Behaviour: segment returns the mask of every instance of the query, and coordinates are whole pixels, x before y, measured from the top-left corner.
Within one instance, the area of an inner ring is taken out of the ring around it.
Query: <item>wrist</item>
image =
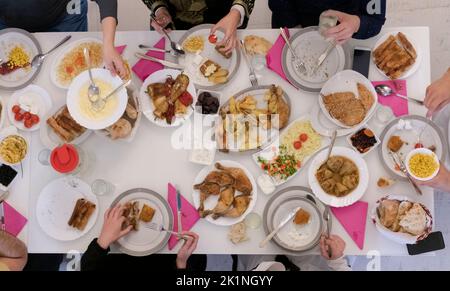
[[[356,33],[360,30],[361,24],[361,20],[359,16],[354,16],[355,18],[355,29],[354,33]]]
[[[187,261],[179,258],[177,257],[176,261],[176,265],[177,269],[186,269],[187,263]]]
[[[230,17],[231,16],[237,26],[240,23],[241,19],[241,12],[240,14],[239,10],[235,9],[232,8],[229,13]]]
[[[102,249],[107,250],[109,247],[111,243],[110,241],[105,238],[101,236],[97,239],[97,243]]]

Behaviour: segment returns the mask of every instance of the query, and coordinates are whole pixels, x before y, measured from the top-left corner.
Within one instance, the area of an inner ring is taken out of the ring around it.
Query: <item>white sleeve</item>
[[[236,4],[234,5],[233,5],[231,9],[234,9],[239,11],[241,18],[240,17],[240,22],[238,27],[241,27],[242,26],[244,22],[245,16],[246,15],[244,7],[240,6],[242,5]]]
[[[351,266],[350,268],[347,261],[344,256],[340,258],[335,260],[327,260],[327,264],[331,270],[336,271],[352,271]]]

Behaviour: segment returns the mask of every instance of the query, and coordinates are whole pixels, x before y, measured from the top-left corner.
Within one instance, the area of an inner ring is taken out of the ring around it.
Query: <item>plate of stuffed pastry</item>
[[[125,208],[123,214],[125,218],[122,228],[124,229],[130,226],[132,229],[130,233],[116,242],[121,252],[133,256],[147,256],[157,252],[166,246],[171,234],[168,232],[152,230],[145,225],[151,223],[163,226],[165,230],[172,230],[173,226],[173,216],[169,204],[161,195],[154,191],[147,189],[138,188],[129,190],[123,193],[116,198],[110,207],[120,204]]]

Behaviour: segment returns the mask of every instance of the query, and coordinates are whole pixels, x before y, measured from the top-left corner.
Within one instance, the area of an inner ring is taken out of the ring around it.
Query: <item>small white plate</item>
[[[365,77],[361,74],[357,72],[350,70],[344,70],[346,71],[339,72],[328,81],[325,84],[320,93],[319,100],[319,104],[322,111],[329,120],[338,126],[342,128],[351,128],[354,130],[363,124],[365,124],[371,119],[375,112],[378,101],[377,100],[378,96],[372,83]],[[353,92],[359,99],[359,95],[357,87],[357,83],[361,83],[363,85],[372,93],[373,99],[373,104],[371,108],[367,113],[363,121],[357,125],[353,126],[348,126],[336,119],[331,116],[328,110],[327,110],[323,101],[322,95],[325,96],[333,93],[344,92]]]
[[[326,193],[319,184],[316,177],[316,172],[322,165],[326,159],[329,150],[323,150],[315,156],[311,163],[308,174],[309,183],[314,194],[325,204],[334,207],[343,207],[352,205],[361,199],[364,195],[368,187],[369,181],[369,173],[366,161],[357,153],[351,149],[343,147],[334,147],[331,156],[342,156],[354,162],[359,172],[359,185],[350,193],[343,197],[337,197]]]
[[[249,179],[252,185],[253,190],[251,195],[252,199],[247,209],[243,215],[237,218],[221,217],[215,220],[209,215],[204,219],[213,224],[223,226],[230,226],[238,223],[244,220],[247,215],[251,213],[256,203],[257,197],[257,185],[252,175],[249,170],[242,165],[236,162],[227,160],[223,160],[221,161],[216,161],[226,167],[233,167],[242,169],[245,173]],[[215,164],[202,169],[194,180],[193,185],[196,185],[202,183],[208,174],[212,171],[216,170]],[[218,201],[219,195],[213,197],[209,197],[204,203],[205,209],[213,209],[216,205]],[[192,195],[195,208],[198,209],[200,205],[200,193],[198,190],[194,190]],[[240,195],[240,192],[236,191],[235,197]]]
[[[376,143],[376,144],[371,147],[368,152],[363,153],[359,152],[359,151],[355,146],[354,147],[351,139],[353,135],[357,133],[361,130],[364,128],[362,128],[356,131],[352,134],[346,137],[347,141],[351,148],[361,155],[363,157],[367,156],[370,153],[374,150],[379,146],[381,142],[377,135],[376,134],[371,128],[367,127],[363,129],[368,129],[373,132],[375,138],[377,142]]]
[[[38,222],[42,230],[49,236],[59,241],[73,241],[80,238],[89,232],[95,224],[98,218],[99,210],[99,204],[96,196],[91,193],[90,186],[81,180],[72,177],[62,177],[51,182],[42,190],[37,201],[36,214]],[[83,198],[95,204],[96,208],[83,231],[78,230],[68,225],[68,222],[72,214],[77,200]]]
[[[154,106],[150,96],[147,93],[147,89],[150,84],[157,83],[164,83],[169,75],[175,80],[180,73],[181,75],[181,71],[169,69],[165,69],[156,72],[150,75],[144,82],[141,88],[139,96],[140,96],[140,103],[142,107],[143,114],[147,117],[148,120],[157,125],[161,127],[177,127],[181,125],[190,118],[194,111],[192,108],[192,106],[188,107],[186,115],[181,116],[176,116],[175,120],[170,124],[167,123],[166,120],[159,119],[153,114]],[[193,105],[194,107],[197,101],[197,96],[194,84],[191,79],[187,90],[193,98]]]
[[[114,94],[118,100],[118,104],[115,111],[108,116],[106,116],[102,119],[98,120],[93,120],[88,118],[81,112],[79,104],[80,94],[81,88],[90,82],[88,73],[86,70],[75,78],[69,88],[67,96],[67,104],[70,114],[74,119],[78,123],[85,128],[93,130],[98,130],[106,128],[110,126],[119,120],[123,114],[125,112],[128,100],[128,95],[125,88],[121,89],[118,93]],[[100,79],[110,84],[112,89],[113,90],[121,85],[123,82],[120,77],[117,76],[113,77],[109,71],[105,69],[92,69],[93,79]],[[100,94],[104,96],[110,92],[106,92]]]
[[[415,62],[403,75],[398,78],[400,79],[405,79],[413,75],[420,67],[423,56],[422,49],[417,40],[406,33],[402,32],[408,39],[411,43],[415,49],[417,54],[417,58]],[[374,50],[380,46],[384,41],[388,39],[390,35],[396,36],[400,31],[395,31],[393,32],[387,33],[379,38],[374,47]],[[381,74],[387,78],[389,78],[383,71],[379,69],[377,65],[375,63],[374,58],[372,58],[372,62],[377,69],[380,73]]]
[[[14,93],[10,98],[8,103],[7,110],[8,116],[11,123],[20,130],[30,132],[38,130],[41,126],[42,122],[45,122],[44,118],[51,109],[52,107],[52,99],[47,91],[41,87],[34,85],[29,85],[29,86],[21,90]],[[28,96],[32,98],[38,108],[39,123],[28,129],[24,125],[23,121],[20,122],[15,120],[15,115],[12,111],[13,106],[18,105],[21,98],[25,97],[23,96]]]

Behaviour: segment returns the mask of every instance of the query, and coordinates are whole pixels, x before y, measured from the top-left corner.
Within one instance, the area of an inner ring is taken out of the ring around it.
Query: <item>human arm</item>
[[[436,113],[443,109],[446,105],[450,104],[450,68],[441,78],[433,83],[427,88],[426,92],[426,96],[424,101],[425,105],[428,109],[427,117],[433,116]]]
[[[182,234],[181,235],[185,237],[185,240],[183,245],[178,252],[176,260],[176,265],[177,269],[182,270],[186,269],[187,267],[187,263],[189,258],[193,253],[196,250],[199,238],[199,237],[196,233],[190,232],[182,232]]]
[[[28,256],[27,251],[27,247],[23,242],[4,231],[0,230],[0,262],[7,266],[9,270],[14,271],[22,271],[26,264]]]
[[[321,255],[327,260],[327,263],[330,268],[335,271],[351,271],[351,269],[348,265],[346,259],[345,261],[344,253],[346,245],[344,241],[339,236],[335,235],[331,235],[328,239],[324,236],[321,237],[320,244]],[[331,247],[331,258],[328,251]]]
[[[423,186],[427,186],[443,192],[450,193],[450,171],[443,165],[441,165],[440,170],[438,174],[435,178],[430,181],[424,181],[426,182],[420,181],[416,181],[419,185]]]

